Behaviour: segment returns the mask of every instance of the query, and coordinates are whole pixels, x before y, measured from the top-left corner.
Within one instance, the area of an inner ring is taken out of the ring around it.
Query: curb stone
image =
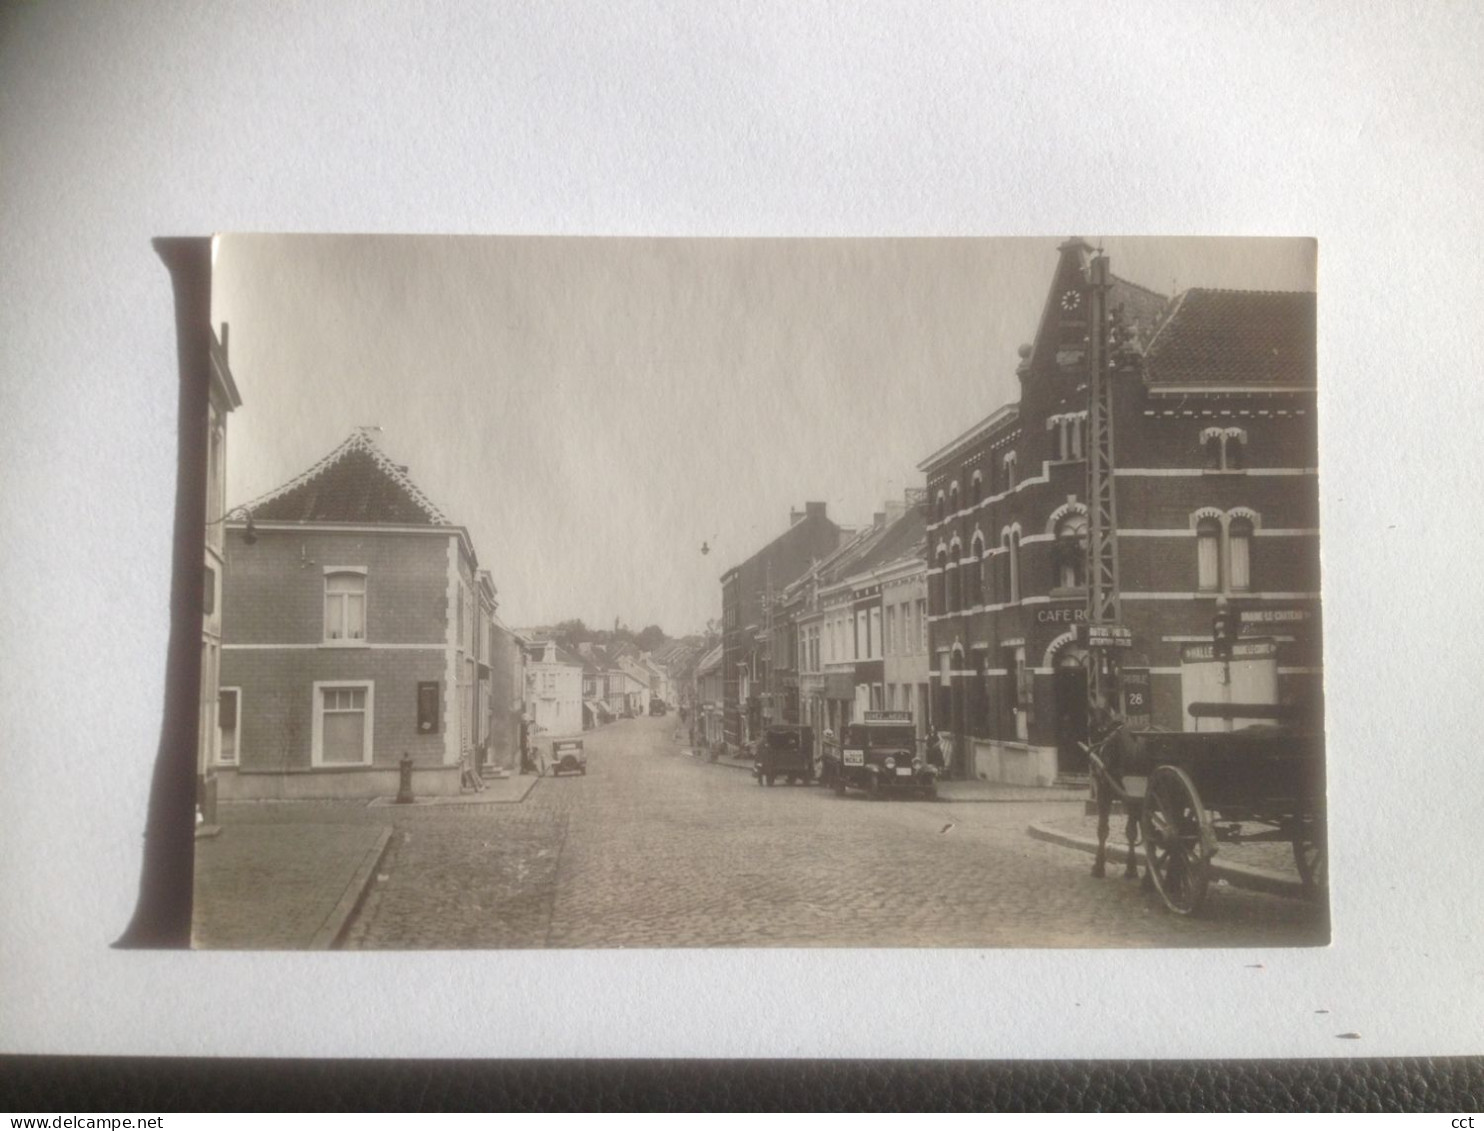
[[[374,848],[366,853],[341,897],[309,944],[307,949],[316,950],[335,949],[341,941],[355,913],[363,902],[373,877],[385,856],[394,830],[388,826],[382,830]]]
[[[1233,887],[1294,898],[1308,898],[1307,890],[1300,879],[1269,870],[1218,860],[1211,861],[1210,869],[1213,876],[1225,881]],[[1032,823],[1026,831],[1031,838],[1094,855],[1097,847],[1095,839],[1064,832],[1039,823]],[[1128,854],[1127,844],[1116,844],[1110,839],[1108,846],[1108,858],[1110,862],[1124,863]]]

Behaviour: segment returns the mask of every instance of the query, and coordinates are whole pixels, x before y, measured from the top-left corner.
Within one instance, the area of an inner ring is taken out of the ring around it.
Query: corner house
[[[416,794],[457,794],[462,760],[477,766],[492,733],[503,733],[512,698],[509,687],[492,684],[490,650],[495,607],[494,583],[479,567],[467,532],[447,519],[363,430],[358,430],[320,462],[276,491],[232,512],[223,587],[222,746],[232,757],[218,766],[222,798],[338,798],[395,795],[403,754],[413,759]]]
[[[1122,652],[1124,709],[1134,724],[1194,730],[1186,705],[1197,700],[1316,703],[1321,690],[1314,294],[1191,289],[1171,299],[1113,276],[1111,282],[1115,535],[1121,624],[1132,638]],[[1086,775],[1087,666],[1088,456],[1088,290],[1091,246],[1075,239],[1063,244],[1034,343],[1021,349],[1019,401],[998,409],[918,466],[927,475],[930,630],[935,725],[951,733],[954,774],[1022,784],[1045,784]],[[1217,608],[1242,627],[1244,661],[1227,667],[1209,662]]]

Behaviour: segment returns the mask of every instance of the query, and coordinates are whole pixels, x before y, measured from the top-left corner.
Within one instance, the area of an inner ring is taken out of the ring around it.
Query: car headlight
[[[895,759],[889,755],[884,761],[884,765],[885,769],[890,770],[894,769],[896,764]]]
[[[912,765],[913,765],[914,770],[922,770],[924,764],[921,758],[914,758]]]

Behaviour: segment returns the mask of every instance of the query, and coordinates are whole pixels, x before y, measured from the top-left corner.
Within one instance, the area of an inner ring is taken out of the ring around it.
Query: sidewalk
[[[484,779],[485,788],[478,792],[462,792],[458,795],[415,797],[411,805],[399,805],[393,797],[379,797],[367,803],[369,808],[389,807],[396,809],[431,806],[501,804],[517,803],[523,801],[541,778],[534,774],[514,774],[507,777],[489,777]]]
[[[1267,843],[1241,845],[1222,843],[1210,866],[1212,876],[1235,887],[1292,897],[1304,897],[1306,893],[1293,859],[1291,847],[1285,844]],[[1036,822],[1026,830],[1032,838],[1093,855],[1096,851],[1096,817],[1081,815]],[[1108,842],[1109,870],[1116,864],[1121,870],[1126,856],[1127,844],[1122,816],[1115,813]],[[1135,850],[1142,870],[1144,864],[1143,851],[1141,846]]]
[[[394,832],[391,827],[365,824],[259,824],[227,822],[216,837],[196,841],[192,945],[198,949],[324,950],[333,948],[357,908]]]

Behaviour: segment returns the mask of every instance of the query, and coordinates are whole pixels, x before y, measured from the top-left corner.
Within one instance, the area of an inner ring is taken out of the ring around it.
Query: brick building
[[[444,516],[362,428],[298,478],[234,512],[226,527],[242,530],[251,515],[257,539],[228,538],[222,606],[222,685],[234,702],[233,764],[220,766],[221,795],[230,798],[367,797],[396,794],[399,762],[405,753],[414,760],[414,789],[421,794],[458,793],[462,760],[474,767],[499,743],[502,761],[511,750],[511,710],[516,708],[508,632],[494,632],[494,583],[480,570],[467,531]]]
[[[1195,700],[1316,703],[1321,690],[1314,294],[1192,289],[1170,299],[1114,276],[1110,280],[1114,527],[1120,618],[1130,646],[1120,650],[1125,712],[1134,723],[1192,730],[1186,705]],[[1062,245],[1033,344],[1021,350],[1019,400],[995,411],[919,465],[927,477],[932,680],[939,726],[953,735],[951,755],[957,773],[1034,785],[1087,773],[1086,755],[1077,747],[1087,727],[1089,288],[1092,247],[1073,239]],[[1211,664],[1212,624],[1219,607],[1244,626],[1251,663]]]
[[[842,530],[828,516],[825,502],[806,502],[804,510],[791,512],[789,528],[739,565],[733,567],[722,575],[724,728],[726,742],[738,747],[753,739],[768,722],[783,720],[782,704],[772,702],[769,634],[776,601],[788,585],[810,568],[811,564],[838,549]]]

